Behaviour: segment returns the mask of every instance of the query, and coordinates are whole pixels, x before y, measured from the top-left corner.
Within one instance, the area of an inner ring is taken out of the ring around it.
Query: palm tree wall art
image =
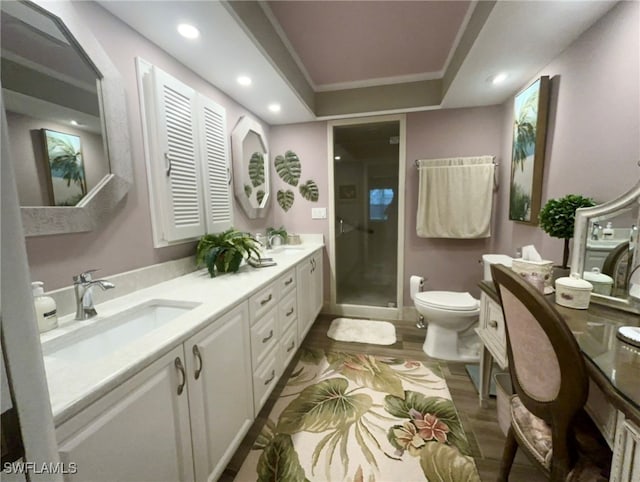
[[[49,168],[48,173],[50,204],[56,206],[75,206],[87,193],[87,187],[80,137],[47,129],[43,129],[44,146]]]
[[[529,224],[537,225],[541,201],[542,180],[543,174],[550,84],[548,76],[542,76],[516,95],[514,103],[514,118],[510,194],[509,219]]]

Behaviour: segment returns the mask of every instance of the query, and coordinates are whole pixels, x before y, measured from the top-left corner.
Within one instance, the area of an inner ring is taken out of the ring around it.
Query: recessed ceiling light
[[[200,33],[198,29],[194,26],[189,24],[184,23],[178,25],[177,28],[178,32],[184,37],[190,39],[194,39],[199,37]]]
[[[80,124],[75,120],[71,120],[70,123],[72,125],[77,126]]]
[[[247,86],[251,85],[252,81],[250,77],[246,76],[240,76],[237,78],[237,82],[241,85],[243,86]]]
[[[508,75],[505,73],[501,73],[497,74],[491,78],[491,82],[495,85],[499,84],[503,82],[507,79]]]
[[[269,105],[268,108],[270,111],[275,113],[280,112],[281,108],[280,104],[274,103],[273,103]]]

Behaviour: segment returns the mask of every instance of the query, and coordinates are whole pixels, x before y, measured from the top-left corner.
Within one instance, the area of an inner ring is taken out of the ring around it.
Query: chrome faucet
[[[273,244],[272,242],[274,238],[279,237],[282,243],[284,240],[284,239],[282,235],[278,234],[274,234],[270,236],[267,236],[266,247],[266,249],[271,249],[273,248]]]
[[[76,320],[85,320],[97,315],[90,289],[92,286],[97,285],[103,290],[115,288],[114,284],[105,280],[92,280],[92,273],[98,270],[92,269],[73,277],[76,303]]]

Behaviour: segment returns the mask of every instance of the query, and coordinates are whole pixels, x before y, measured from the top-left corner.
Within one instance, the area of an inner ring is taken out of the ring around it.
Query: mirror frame
[[[126,195],[131,188],[133,170],[125,92],[121,76],[98,41],[91,32],[90,28],[81,21],[70,1],[58,1],[32,0],[27,3],[53,19],[87,60],[101,74],[100,87],[98,94],[101,115],[103,142],[111,171],[75,207],[21,207],[22,222],[25,236],[37,236],[91,231],[106,221],[119,203]]]
[[[247,116],[242,116],[231,133],[231,139],[232,155],[233,163],[234,193],[237,201],[239,202],[247,216],[251,219],[265,218],[268,210],[271,193],[269,161],[269,149],[266,137],[260,124]],[[265,150],[264,154],[265,170],[265,195],[263,199],[262,206],[258,207],[253,206],[247,198],[244,190],[243,177],[238,173],[242,173],[247,167],[244,157],[243,146],[244,140],[249,132],[253,132],[260,137],[261,142]]]
[[[577,208],[575,216],[571,262],[571,272],[579,273],[581,278],[584,270],[584,265],[588,232],[588,224],[590,219],[601,217],[634,204],[640,204],[640,181],[628,191],[617,198],[599,205],[587,208]],[[640,301],[630,296],[626,299],[592,293],[591,298],[592,302],[629,312],[640,314]],[[636,238],[630,272],[637,268],[640,263],[640,236]],[[640,215],[636,225],[640,227]]]

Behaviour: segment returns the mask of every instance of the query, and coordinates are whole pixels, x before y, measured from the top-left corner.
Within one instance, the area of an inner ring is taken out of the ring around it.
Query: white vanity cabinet
[[[219,477],[254,420],[252,380],[249,334],[249,316],[247,303],[244,302],[224,315],[211,325],[195,335],[184,343],[186,362],[187,383],[193,445],[193,454],[196,482],[214,480]]]
[[[640,429],[630,421],[626,419],[622,412],[618,412],[618,420],[616,429],[615,442],[613,453],[610,482],[637,482],[640,478]]]
[[[270,394],[275,387],[284,370],[295,354],[297,346],[297,279],[295,267],[251,297],[249,301],[251,330],[251,357],[253,368],[254,414],[257,415],[266,402]]]
[[[76,463],[79,471],[68,480],[91,481],[204,481],[218,478],[254,420],[248,313],[248,307],[245,301],[188,340],[58,428],[57,433],[62,461]]]
[[[185,387],[184,352],[181,344],[127,381],[57,428],[56,432],[61,460],[66,464],[75,463],[78,469],[77,473],[67,475],[67,480],[73,481],[138,482],[144,480],[175,482],[194,480],[188,397]],[[179,394],[178,387],[183,387]]]
[[[312,255],[301,262],[297,267],[298,285],[298,342],[301,343],[311,326],[322,309],[323,299],[323,266],[322,251],[318,250]]]

